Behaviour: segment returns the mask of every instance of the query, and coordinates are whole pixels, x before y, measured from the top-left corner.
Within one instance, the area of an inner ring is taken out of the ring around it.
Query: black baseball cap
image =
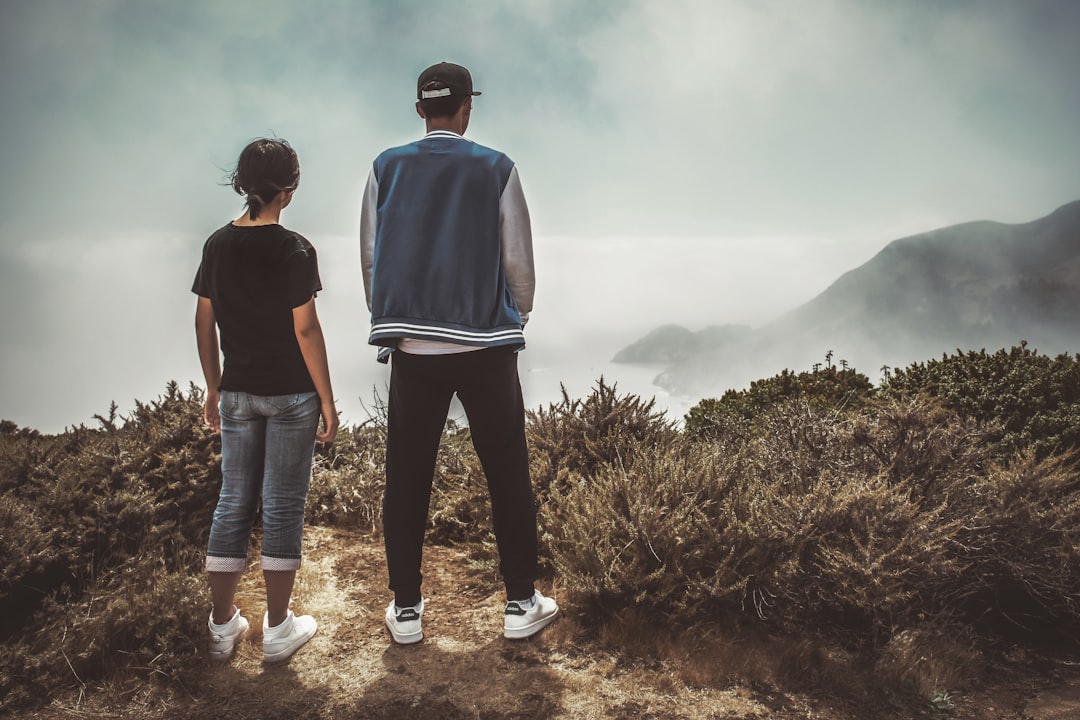
[[[482,93],[473,90],[472,79],[468,70],[462,66],[446,62],[441,62],[426,69],[420,74],[417,84],[417,99],[422,100],[448,96],[474,96]]]

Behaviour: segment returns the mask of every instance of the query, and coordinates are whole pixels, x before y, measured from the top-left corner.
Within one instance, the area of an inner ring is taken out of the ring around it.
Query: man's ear
[[[416,111],[419,117],[426,119],[426,117],[424,113],[420,102],[418,100],[416,103]]]

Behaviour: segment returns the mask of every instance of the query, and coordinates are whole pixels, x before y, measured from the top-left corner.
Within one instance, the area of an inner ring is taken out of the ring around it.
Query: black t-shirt
[[[220,333],[220,339],[224,360],[220,389],[246,392],[258,395],[281,395],[315,390],[295,336],[292,309],[303,305],[322,289],[314,247],[304,237],[277,224],[248,227],[237,226],[230,223],[212,234],[205,243],[202,260],[192,288],[193,293],[211,299]]]

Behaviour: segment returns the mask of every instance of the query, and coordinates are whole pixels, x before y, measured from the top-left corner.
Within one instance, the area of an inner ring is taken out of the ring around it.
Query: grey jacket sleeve
[[[535,288],[535,275],[531,227],[529,213],[516,167],[513,167],[500,199],[500,221],[502,256],[502,263],[509,288],[522,318],[523,323],[527,321],[532,308]]]
[[[376,230],[376,219],[378,192],[378,183],[373,167],[369,174],[362,201],[360,234],[362,271],[367,305],[371,311],[371,287]]]

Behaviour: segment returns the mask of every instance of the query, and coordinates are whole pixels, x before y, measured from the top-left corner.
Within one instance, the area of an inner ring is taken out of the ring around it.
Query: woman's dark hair
[[[229,177],[233,188],[239,195],[246,195],[246,206],[251,220],[257,219],[261,209],[282,191],[295,190],[298,185],[300,176],[299,160],[295,151],[284,139],[259,138],[248,144],[241,153],[235,169]]]
[[[461,107],[471,97],[467,95],[449,96],[431,98],[419,101],[419,102],[426,118],[448,118],[454,116]]]

